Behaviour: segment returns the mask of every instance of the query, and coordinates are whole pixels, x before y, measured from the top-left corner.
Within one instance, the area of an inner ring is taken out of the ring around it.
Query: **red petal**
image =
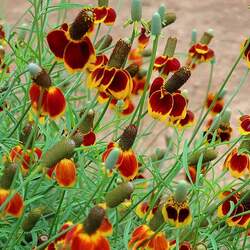
[[[93,250],[110,250],[110,246],[109,243],[107,239],[103,237],[100,237],[94,240],[94,246]]]
[[[149,113],[152,117],[160,120],[163,121],[167,118],[173,106],[173,98],[171,94],[169,93],[162,93],[162,91],[160,90],[155,92],[150,96],[148,104],[148,111]]]
[[[74,250],[78,250],[83,249],[94,250],[94,245],[91,239],[87,234],[82,233],[80,234],[75,237],[74,236],[71,246],[71,248],[69,249]]]
[[[168,57],[166,56],[160,56],[156,58],[154,63],[154,67],[157,68],[162,68],[168,60]]]
[[[246,118],[248,119],[244,119],[241,123],[240,125],[243,132],[242,134],[246,134],[244,135],[249,134],[250,134],[250,118]]]
[[[111,25],[115,22],[116,18],[116,13],[114,9],[112,8],[107,8],[108,13],[107,14],[106,19],[105,17],[104,23],[107,25]]]
[[[90,63],[95,62],[95,51],[91,41],[87,36],[83,36],[85,37],[79,42],[72,42],[74,41],[69,42],[65,49],[64,54],[64,62],[66,67],[70,72],[81,71],[85,69],[88,65]]]
[[[94,145],[96,140],[96,136],[94,132],[91,130],[87,135],[86,133],[83,137],[83,142],[81,143],[85,146],[87,146]]]
[[[105,217],[102,222],[101,226],[99,227],[98,232],[100,232],[100,234],[105,236],[113,234],[112,233],[112,225],[109,220]]]
[[[95,23],[100,23],[104,21],[108,13],[108,11],[106,7],[97,7],[93,9],[93,10],[95,17]]]
[[[150,87],[150,89],[149,96],[150,96],[156,91],[162,90],[161,89],[164,83],[164,78],[160,77],[157,77],[157,79],[156,77]]]
[[[100,81],[100,83],[99,90],[102,91],[106,90],[110,85],[112,82],[114,78],[116,73],[116,69],[114,68],[104,68],[104,72]]]
[[[179,60],[176,58],[169,58],[164,66],[163,70],[163,74],[166,75],[167,75],[171,72],[173,72],[177,71],[180,67],[181,66]]]
[[[177,119],[184,118],[186,114],[186,110],[187,104],[186,98],[182,95],[178,93],[174,93],[173,96],[173,107],[170,113],[171,119],[175,120]]]
[[[11,215],[15,217],[20,217],[23,212],[23,206],[24,208],[23,200],[19,193],[16,193],[11,199],[8,203],[5,208],[5,212],[6,212]]]
[[[48,91],[47,98],[47,111],[50,117],[54,119],[63,114],[65,110],[66,104],[65,98],[63,94],[59,88],[55,87],[50,87]]]
[[[76,168],[74,162],[68,159],[62,159],[56,166],[56,179],[59,185],[65,187],[70,187],[74,185],[76,181]]]
[[[59,29],[52,31],[47,35],[47,41],[50,49],[55,56],[60,59],[63,59],[64,51],[66,47],[69,42],[68,37],[67,39],[66,33],[63,29],[57,30]]]
[[[133,151],[131,150],[129,151],[127,151],[123,152],[118,160],[117,167],[119,171],[122,176],[123,177],[128,180],[132,180],[137,174],[138,170],[138,163],[135,155]]]

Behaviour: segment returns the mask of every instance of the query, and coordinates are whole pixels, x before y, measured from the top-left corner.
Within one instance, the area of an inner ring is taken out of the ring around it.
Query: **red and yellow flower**
[[[212,60],[214,57],[214,51],[208,47],[208,45],[213,37],[213,35],[207,32],[205,32],[202,37],[200,41],[192,46],[189,50],[188,54],[188,58],[186,64],[188,66],[192,69],[194,69],[196,66],[197,65],[203,62],[207,62]]]
[[[154,69],[159,71],[160,72],[162,76],[167,77],[171,71],[171,73],[178,71],[181,65],[178,59],[174,57],[164,56],[160,56],[155,59],[154,68]]]
[[[197,166],[195,165],[191,165],[189,166],[188,167],[188,171],[191,178],[192,183],[196,183],[197,171]],[[204,176],[206,173],[206,168],[207,167],[203,166],[201,168],[201,174]],[[186,179],[189,183],[190,181],[188,174],[186,172]]]
[[[180,129],[184,129],[192,126],[195,122],[195,118],[194,114],[191,110],[187,110],[186,112],[186,116],[182,119],[176,120],[177,121],[173,123]]]
[[[166,84],[161,76],[155,79],[150,87],[150,90],[148,104],[148,112],[152,117],[161,121],[166,121],[168,117],[173,122],[176,120],[180,120],[186,118],[187,105],[187,101],[185,97],[181,93],[178,88],[173,91],[168,87],[168,83],[172,82],[172,79],[177,75],[173,75]],[[184,68],[181,68],[178,72],[182,74],[181,71],[191,72]]]
[[[162,214],[164,218],[165,221],[178,228],[181,227],[185,226],[190,224],[192,220],[192,216],[190,211],[188,202],[185,200],[181,202],[179,202],[172,196],[170,196],[164,205],[162,209]]]
[[[224,104],[224,98],[221,96],[219,96],[216,100],[215,105],[214,103],[212,110],[211,108],[211,112],[214,116],[215,115],[219,113],[223,110]],[[205,105],[207,109],[208,108],[211,106],[211,105],[215,97],[215,94],[211,93],[209,93],[207,97]]]
[[[138,172],[138,162],[135,154],[133,150],[132,151],[132,146],[136,137],[137,132],[137,128],[133,125],[129,125],[124,131],[120,139],[118,144],[113,142],[109,143],[105,152],[103,153],[102,158],[103,162],[106,162],[105,161],[114,148],[118,148],[119,150],[119,156],[116,165],[117,170],[118,170],[123,178],[127,180],[131,180],[134,179]]]
[[[125,101],[124,99],[121,107],[118,101],[119,100],[113,99],[111,100],[110,104],[110,108],[113,109],[117,108],[117,111],[122,115],[127,115],[131,114],[134,110],[135,107],[134,106],[133,101],[132,103],[131,98],[126,98]]]
[[[226,223],[230,226],[234,227],[232,226],[247,228],[249,224],[250,220],[250,213],[245,213],[247,214],[241,215],[240,216],[241,213],[249,211],[250,212],[250,206],[249,195],[248,195],[244,198],[241,201],[242,195],[242,194],[237,193],[233,193],[230,191],[226,191],[222,193],[221,193],[219,197],[219,198],[222,202],[222,203],[218,208],[218,217],[222,218],[227,216],[226,221]],[[235,207],[231,213],[229,214],[231,210],[231,202]]]
[[[6,214],[15,217],[19,217],[22,215],[24,206],[23,201],[23,199],[19,193],[15,193],[10,200],[9,200],[4,208],[3,212],[0,212],[4,215]],[[10,194],[11,196],[11,192],[12,191],[1,188],[0,188],[0,206],[2,206],[8,197]]]
[[[234,148],[228,155],[224,163],[224,168],[228,170],[230,170],[229,171],[232,177],[239,178],[246,175],[250,175],[250,159],[248,154],[243,153],[239,153],[237,148]]]
[[[133,232],[130,240],[128,244],[128,248],[132,250],[147,250],[145,249],[152,250],[168,250],[170,246],[169,242],[163,232],[161,232],[155,233],[149,226],[145,225],[140,225],[142,226],[137,227]]]
[[[33,110],[37,113],[40,113],[41,116],[45,116],[48,115],[53,119],[55,119],[61,116],[64,112],[66,107],[66,103],[64,95],[60,89],[56,87],[52,86],[48,87],[49,88],[44,88],[35,83],[33,83],[30,88],[29,93]]]
[[[245,135],[249,135],[250,133],[250,115],[244,115],[242,116],[241,116],[239,120],[240,120],[240,124],[239,128],[240,134]]]
[[[23,146],[18,145],[13,148],[12,149],[9,156],[11,161],[14,162],[18,163],[19,161],[21,164],[21,168],[24,174],[27,174],[31,166],[40,159],[42,155],[42,151],[40,148],[36,147],[32,148],[34,149],[29,149],[25,150],[24,151]]]

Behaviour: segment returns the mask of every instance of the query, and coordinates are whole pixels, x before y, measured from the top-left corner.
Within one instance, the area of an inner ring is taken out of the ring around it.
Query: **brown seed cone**
[[[125,40],[120,39],[116,44],[114,50],[113,50],[109,60],[108,65],[109,67],[122,68],[128,56],[129,52],[131,48],[131,44],[130,43],[125,41]]]
[[[130,199],[131,194],[133,193],[134,189],[132,182],[126,182],[119,185],[115,188],[107,193],[105,199],[106,203],[108,207],[113,208],[117,206],[123,202],[127,199]]]
[[[132,146],[135,140],[137,133],[137,127],[135,125],[131,124],[124,129],[124,130],[119,141],[119,147],[124,151],[125,151],[129,150]]]
[[[80,40],[89,30],[92,26],[94,22],[94,15],[92,11],[90,10],[83,10],[79,12],[79,13],[72,24],[71,25],[69,29],[69,33],[71,38],[75,40]]]
[[[64,138],[62,140],[57,143],[52,147],[45,153],[44,153],[42,158],[41,161],[41,165],[46,168],[49,168],[53,166],[61,160],[65,158],[70,158],[73,156],[76,145],[74,141],[75,140]]]
[[[0,179],[0,187],[8,190],[11,186],[12,183],[15,176],[16,171],[18,167],[18,164],[9,162],[7,162],[6,161],[5,166],[3,170],[3,173]]]
[[[99,206],[96,206],[91,209],[89,214],[87,218],[85,220],[83,224],[84,224],[84,231],[88,234],[90,235],[96,232],[96,231],[100,226],[101,225],[105,215],[105,211],[103,208]]]
[[[191,72],[189,68],[185,66],[183,66],[171,76],[169,80],[165,83],[164,87],[167,92],[172,93],[176,91],[185,84],[190,77],[191,76]]]
[[[202,162],[203,164],[211,161],[217,158],[218,154],[218,152],[217,151],[213,149],[208,149],[204,148],[202,149],[197,151],[189,155],[188,160],[188,165],[196,165],[198,163],[199,159],[203,153],[203,158]]]
[[[113,39],[111,35],[107,34],[108,35],[105,35],[96,43],[95,48],[99,50],[100,51],[110,46],[112,42]]]
[[[137,64],[133,63],[129,65],[126,69],[129,73],[132,78],[137,74],[139,70],[139,66]]]
[[[71,135],[71,139],[75,142],[76,147],[82,146],[81,145],[83,141],[83,137],[85,135],[81,132],[76,132],[72,137]]]
[[[48,73],[43,69],[42,70],[39,74],[38,74],[36,78],[33,78],[34,83],[35,83],[40,86],[44,88],[47,88],[51,86],[52,84],[51,79]]]

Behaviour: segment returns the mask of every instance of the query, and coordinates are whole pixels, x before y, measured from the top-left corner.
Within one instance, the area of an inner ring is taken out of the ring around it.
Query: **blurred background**
[[[215,51],[216,59],[212,90],[216,91],[229,72],[232,65],[239,54],[240,45],[244,39],[250,35],[249,31],[250,11],[248,7],[249,1],[245,0],[208,0],[204,1],[198,0],[169,0],[165,1],[157,0],[142,0],[143,6],[143,19],[150,19],[153,13],[157,10],[161,3],[164,3],[167,9],[175,12],[177,17],[176,22],[163,30],[163,35],[160,40],[160,48],[158,54],[162,53],[168,36],[174,36],[178,38],[177,48],[177,52],[187,52],[190,46],[191,33],[193,28],[198,30],[198,40],[203,32],[211,28],[214,30],[214,38],[209,46]],[[190,105],[193,110],[197,110],[203,102],[205,97],[205,91],[209,76],[210,64],[201,64],[194,71],[191,79],[185,87],[189,92]],[[122,37],[130,36],[131,32],[131,27],[124,29],[123,24],[130,16],[130,0],[110,0],[110,6],[114,7],[117,11],[117,20],[111,34],[116,40]],[[2,5],[1,8],[1,15],[7,20],[7,24],[15,24],[30,5],[29,1],[21,0],[1,0]],[[250,83],[250,78],[241,90],[239,95],[235,98],[231,106],[233,112],[232,123],[235,125],[240,113],[250,113],[249,101]],[[242,60],[233,75],[227,87],[228,92],[226,99],[238,84],[246,66]],[[84,4],[90,4],[94,5],[98,2],[94,0],[91,1],[75,0],[70,2]],[[56,12],[50,14],[50,24],[52,28],[55,24]],[[75,11],[70,10],[67,15],[67,20],[73,20]],[[61,1],[51,0],[52,5],[55,5]],[[23,19],[29,23],[29,14]],[[102,32],[108,30],[105,26]]]

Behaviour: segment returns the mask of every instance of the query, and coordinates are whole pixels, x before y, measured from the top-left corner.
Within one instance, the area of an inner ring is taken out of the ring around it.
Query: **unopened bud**
[[[0,179],[0,187],[7,190],[10,188],[16,173],[18,166],[16,163],[7,162],[6,161],[5,166],[3,170],[3,173]]]
[[[190,77],[191,76],[191,72],[189,68],[184,66],[183,66],[171,76],[164,86],[165,90],[168,92],[172,93],[176,91],[184,85]]]
[[[76,145],[74,141],[75,140],[64,138],[53,146],[45,153],[44,153],[42,158],[41,161],[42,166],[49,168],[53,166],[61,160],[65,158],[70,158],[73,156]]]
[[[23,231],[27,232],[31,231],[36,224],[39,220],[43,214],[44,210],[44,208],[35,208],[33,209],[29,212],[27,216],[24,220],[22,224],[22,227]]]
[[[106,160],[105,161],[105,167],[109,170],[113,169],[114,168],[115,168],[117,162],[120,154],[120,150],[118,148],[114,148],[109,154]]]
[[[86,134],[93,128],[93,124],[95,115],[95,113],[93,109],[90,109],[87,114],[83,114],[86,112],[82,112],[84,113],[80,115],[80,117],[85,115],[85,117],[79,126],[79,131],[85,134]]]
[[[161,20],[164,20],[165,16],[166,9],[164,4],[161,4],[158,10],[159,15],[160,13]]]
[[[175,192],[174,197],[175,201],[179,202],[180,203],[184,202],[186,199],[188,191],[188,186],[189,186],[187,182],[183,180],[182,180],[178,182]]]
[[[83,224],[84,224],[84,231],[88,234],[90,235],[96,232],[102,223],[103,220],[105,215],[105,211],[102,207],[98,206],[94,206],[90,211],[88,216],[85,220]]]
[[[161,21],[161,17],[159,13],[157,12],[155,12],[152,18],[151,23],[151,34],[155,36],[156,36],[160,35],[162,26]]]
[[[202,149],[197,151],[191,154],[188,158],[188,165],[197,165],[198,161],[202,154],[203,156],[202,164],[207,163],[217,158],[218,154],[218,152],[217,151],[213,149],[204,148]]]
[[[99,51],[103,50],[107,48],[111,45],[113,39],[111,35],[107,34],[108,35],[105,35],[96,43],[95,48],[99,50]]]
[[[108,207],[113,208],[117,206],[123,202],[127,199],[130,199],[132,192],[133,194],[134,189],[133,185],[131,182],[127,182],[119,185],[115,188],[106,194],[105,200]]]
[[[195,29],[192,30],[191,39],[191,44],[195,44],[197,41],[197,30]]]
[[[131,17],[132,21],[137,22],[135,21],[140,21],[142,16],[142,11],[141,0],[132,0],[131,3]]]

